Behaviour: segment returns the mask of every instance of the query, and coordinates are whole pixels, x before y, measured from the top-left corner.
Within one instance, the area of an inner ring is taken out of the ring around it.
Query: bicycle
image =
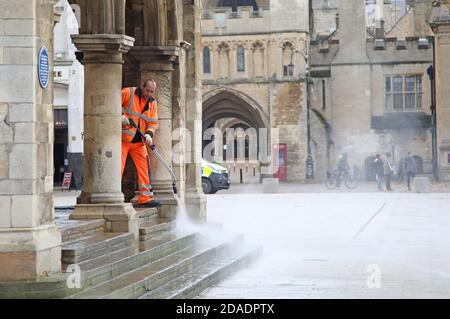
[[[357,180],[354,174],[350,172],[344,172],[341,182],[342,183],[343,182],[348,189],[352,189],[356,188],[357,184]],[[325,182],[325,186],[329,189],[335,189],[337,186],[337,182],[338,172],[336,168],[335,170],[331,172],[327,172],[327,178]]]

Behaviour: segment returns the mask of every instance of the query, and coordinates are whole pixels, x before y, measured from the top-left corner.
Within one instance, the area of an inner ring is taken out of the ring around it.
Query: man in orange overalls
[[[138,208],[157,207],[161,204],[154,200],[154,196],[150,182],[148,162],[147,159],[148,154],[145,144],[152,145],[153,138],[159,126],[158,117],[157,102],[154,96],[156,89],[156,82],[150,79],[145,81],[141,87],[123,88],[122,93],[122,174],[123,174],[128,154],[130,154],[137,169],[139,189]],[[144,136],[134,127],[130,123],[131,118],[145,135]]]

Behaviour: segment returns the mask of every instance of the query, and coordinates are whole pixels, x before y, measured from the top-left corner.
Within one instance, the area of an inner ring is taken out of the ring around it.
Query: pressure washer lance
[[[170,167],[163,158],[161,154],[159,152],[154,144],[152,145],[147,145],[147,143],[145,143],[145,144],[147,148],[148,155],[150,155],[149,149],[153,151],[153,152],[160,162],[165,168],[169,173],[171,176],[173,185],[173,190],[174,194],[177,194],[177,185],[176,187],[177,181],[175,175]],[[129,119],[130,124],[138,130],[144,139],[145,135],[136,124],[133,119]],[[149,166],[150,168],[150,164],[149,162]]]

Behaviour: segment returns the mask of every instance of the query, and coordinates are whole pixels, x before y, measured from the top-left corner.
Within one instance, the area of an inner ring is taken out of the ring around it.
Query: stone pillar
[[[121,191],[121,94],[123,53],[127,52],[133,45],[134,39],[124,35],[110,34],[96,34],[94,35],[73,35],[72,39],[78,50],[83,52],[83,62],[85,70],[84,137],[83,190],[78,202],[75,212],[71,215],[71,219],[88,219],[105,218],[107,231],[115,232],[135,232],[136,237],[138,225],[132,205],[124,203],[124,196]]]
[[[450,75],[450,61],[448,58],[450,54],[450,5],[446,5],[442,4],[440,7],[434,8],[432,16],[431,25],[435,34],[436,58],[436,106],[437,128],[438,165],[439,171],[439,178],[442,180],[450,180],[450,91],[450,81],[448,80]]]
[[[186,190],[185,197],[186,209],[190,217],[194,220],[200,222],[206,221],[206,197],[202,191],[201,182],[202,131],[202,94],[201,29],[200,0],[184,1],[183,11],[184,13],[184,40],[191,44],[191,49],[187,52],[186,61],[186,128],[190,132],[191,140],[191,150],[190,154],[186,154],[187,161],[186,170]]]
[[[53,6],[56,1],[50,0],[18,0],[16,1],[1,1],[0,6],[0,191],[0,281],[31,280],[42,278],[61,271],[61,234],[54,225],[53,191],[53,86],[52,80],[53,54]],[[43,87],[39,83],[37,62],[39,53],[44,45],[47,49],[49,66],[48,85]]]
[[[232,80],[233,80],[238,77],[237,66],[237,46],[235,43],[231,43],[230,46],[230,51],[229,62],[230,60],[229,69],[230,67],[229,75],[229,79]]]
[[[173,105],[172,101],[173,91],[174,64],[179,54],[179,47],[136,47],[129,53],[140,63],[141,81],[151,78],[155,80],[157,84],[157,91],[156,96],[158,103],[159,129],[155,137],[154,142],[158,150],[168,165],[172,167],[173,157],[172,147],[173,117]],[[168,218],[175,218],[177,202],[173,190],[171,175],[152,153],[151,158],[151,183],[155,192],[156,199],[161,202],[162,206],[160,210],[160,216]]]

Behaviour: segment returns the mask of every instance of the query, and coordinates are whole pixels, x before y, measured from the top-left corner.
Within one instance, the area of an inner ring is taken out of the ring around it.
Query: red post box
[[[287,173],[288,169],[287,160],[287,145],[285,144],[275,144],[273,149],[274,167],[275,172],[273,176],[274,178],[278,178],[281,181],[287,181]]]

